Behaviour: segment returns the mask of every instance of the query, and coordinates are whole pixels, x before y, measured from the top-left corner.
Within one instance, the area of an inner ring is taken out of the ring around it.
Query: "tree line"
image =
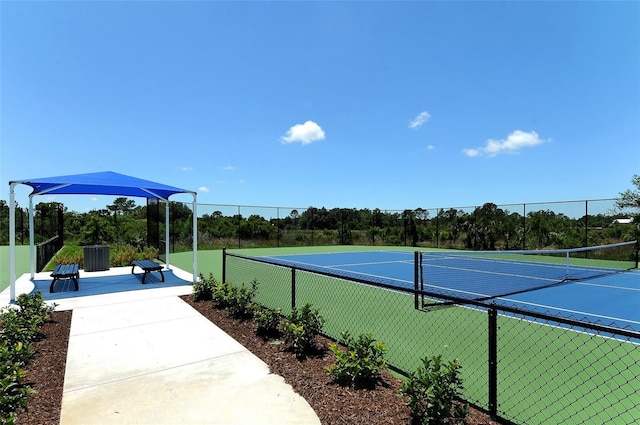
[[[515,249],[570,248],[632,240],[637,229],[633,224],[614,225],[614,219],[621,217],[619,213],[588,215],[575,219],[549,209],[534,211],[524,215],[501,208],[490,202],[469,212],[454,208],[437,210],[436,215],[422,209],[387,212],[379,210],[335,208],[331,209],[310,207],[301,212],[295,209],[285,218],[268,220],[259,215],[241,216],[223,216],[219,211],[202,216],[198,221],[199,243],[204,244],[246,247],[253,246],[337,245],[381,245],[475,249],[480,250]]]
[[[637,232],[637,224],[615,224],[613,220],[624,216],[619,213],[596,214],[575,218],[548,209],[533,211],[525,215],[502,208],[492,203],[486,203],[470,212],[455,208],[438,209],[436,213],[421,209],[388,212],[377,209],[316,208],[312,207],[302,210],[293,210],[286,217],[268,219],[260,215],[223,215],[220,210],[198,217],[198,239],[200,248],[315,245],[379,245],[477,249],[481,250],[516,249],[569,248],[633,240]],[[131,199],[117,198],[111,206],[83,213],[69,211],[61,204],[53,202],[36,204],[35,211],[36,244],[58,235],[58,221],[62,210],[65,242],[80,245],[108,244],[113,245],[127,245],[142,249],[148,245],[160,245],[164,243],[165,233],[164,207],[160,208],[153,222],[158,224],[155,229],[149,229],[148,207],[137,205]],[[172,250],[192,249],[192,211],[186,204],[170,202],[170,242]],[[26,210],[18,208],[16,212],[16,243],[28,243],[28,219]],[[3,228],[1,244],[8,244],[8,206],[0,200],[0,224]],[[160,243],[149,243],[149,232],[156,233]]]

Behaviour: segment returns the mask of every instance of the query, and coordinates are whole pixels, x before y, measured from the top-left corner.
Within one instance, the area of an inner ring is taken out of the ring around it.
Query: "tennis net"
[[[437,296],[441,295],[445,297],[480,300],[502,297],[545,288],[568,282],[595,278],[632,269],[638,268],[638,241],[571,249],[503,251],[416,251],[416,284],[423,292]]]

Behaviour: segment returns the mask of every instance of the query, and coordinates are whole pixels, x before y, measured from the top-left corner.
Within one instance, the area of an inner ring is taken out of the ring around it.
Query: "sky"
[[[613,198],[632,187],[631,178],[640,172],[640,2],[457,2],[313,2],[31,1],[0,1],[0,198],[8,201],[9,181],[72,174],[112,171],[198,192],[198,204],[400,210],[407,209]],[[114,198],[79,196],[37,197],[39,202],[63,202],[67,208],[81,212],[103,208]],[[18,185],[15,199],[25,207],[30,187]]]

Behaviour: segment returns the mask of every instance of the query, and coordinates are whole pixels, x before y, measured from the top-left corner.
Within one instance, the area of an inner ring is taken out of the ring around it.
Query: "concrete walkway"
[[[171,286],[171,280],[167,279],[168,284],[152,283],[154,289],[134,290],[83,296],[83,275],[81,271],[80,292],[69,292],[70,298],[56,298],[57,310],[73,309],[61,414],[61,424],[154,424],[320,424],[318,417],[308,403],[277,375],[271,374],[266,364],[183,301],[178,296],[191,293],[191,286]],[[32,284],[25,274],[17,285],[18,295]],[[114,269],[104,274],[130,273],[130,267],[125,270]],[[47,274],[38,274],[35,280],[50,280]],[[174,269],[176,276],[184,272]]]

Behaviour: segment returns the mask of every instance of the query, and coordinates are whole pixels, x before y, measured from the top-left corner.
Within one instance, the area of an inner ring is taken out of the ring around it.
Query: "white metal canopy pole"
[[[164,201],[166,202],[165,213],[165,267],[168,271],[170,265],[169,260],[169,239],[170,235],[169,230],[169,200],[167,199]]]
[[[197,282],[197,278],[198,274],[197,269],[197,195],[194,191],[193,196],[193,254],[193,283]]]
[[[16,278],[15,261],[15,195],[14,191],[15,183],[10,183],[9,214],[9,235],[10,257],[9,261],[10,295],[10,301],[11,303],[15,302],[16,297],[15,282]]]
[[[33,195],[29,195],[29,231],[30,237],[29,235],[30,247],[30,275],[32,281],[35,276],[35,235],[34,218],[33,199]]]

